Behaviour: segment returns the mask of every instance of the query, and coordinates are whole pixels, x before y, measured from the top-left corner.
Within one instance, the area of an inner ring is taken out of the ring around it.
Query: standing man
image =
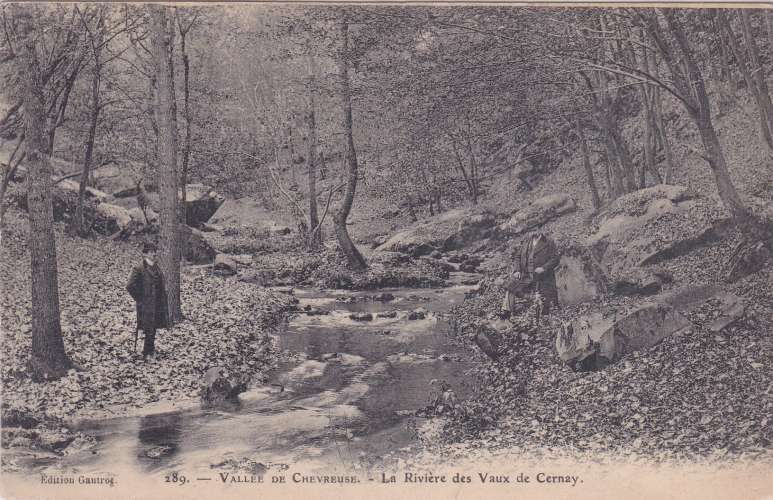
[[[168,328],[168,315],[166,294],[161,272],[155,260],[155,247],[147,242],[143,247],[143,255],[142,262],[133,268],[127,286],[127,290],[136,303],[137,319],[137,330],[143,330],[144,336],[143,357],[153,359],[155,351],[155,338],[156,328]],[[137,338],[135,336],[135,351]]]
[[[548,313],[551,306],[558,304],[558,298],[554,271],[560,260],[560,256],[554,242],[543,233],[538,232],[530,236],[513,255],[513,265],[510,275],[505,284],[506,293],[502,309],[507,315],[517,312],[516,299],[523,299],[537,291],[544,298],[544,307],[543,312]]]

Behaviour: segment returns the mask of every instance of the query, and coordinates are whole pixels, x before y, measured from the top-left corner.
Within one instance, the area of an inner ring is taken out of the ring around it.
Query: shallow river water
[[[296,289],[300,309],[309,306],[331,312],[327,315],[294,314],[279,336],[279,346],[289,355],[272,374],[270,383],[242,394],[238,407],[223,409],[188,409],[136,417],[125,417],[80,422],[79,429],[98,438],[97,448],[63,457],[50,465],[50,471],[90,474],[119,470],[163,476],[177,470],[199,475],[216,472],[220,464],[234,464],[246,459],[269,468],[284,464],[303,465],[305,469],[351,468],[416,443],[414,411],[426,407],[442,380],[448,383],[460,398],[468,391],[468,355],[448,339],[449,326],[444,316],[453,305],[460,303],[471,287],[458,284],[470,275],[452,275],[453,286],[439,289],[397,289],[362,292],[328,291]],[[408,320],[408,314],[419,307],[430,311],[425,319]],[[349,316],[354,312],[373,313],[373,321],[354,321]],[[394,300],[386,302],[368,300],[370,296],[386,292],[393,294]],[[395,312],[393,318],[378,318],[376,313]]]

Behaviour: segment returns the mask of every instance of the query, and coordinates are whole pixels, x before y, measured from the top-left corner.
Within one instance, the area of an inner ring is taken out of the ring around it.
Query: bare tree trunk
[[[468,190],[469,195],[473,205],[477,202],[475,194],[476,190],[474,183],[471,178],[471,176],[467,171],[465,167],[457,146],[456,141],[452,139],[452,145],[457,161],[457,167],[462,175]]]
[[[42,73],[39,63],[31,13],[20,10],[19,20],[25,37],[22,49],[24,58],[20,58],[20,71],[24,87],[24,117],[28,171],[27,180],[27,195],[30,226],[29,231],[29,245],[31,257],[32,325],[32,345],[30,363],[33,377],[38,380],[60,379],[73,365],[65,351],[60,322],[60,308],[58,292],[57,264],[51,192],[52,182],[51,178],[50,149],[46,135],[46,104],[41,79]]]
[[[749,12],[745,9],[739,9],[742,23],[742,30],[750,62],[752,76],[754,80],[756,92],[758,95],[757,100],[759,108],[762,134],[769,148],[769,153],[773,155],[773,106],[765,76],[765,70],[761,62],[756,41],[752,33],[750,18]]]
[[[190,91],[189,87],[190,71],[190,63],[186,48],[186,39],[189,28],[184,30],[181,24],[179,25],[181,54],[183,66],[183,84],[184,102],[183,113],[186,123],[184,143],[183,148],[180,178],[181,200],[181,211],[183,215],[181,222],[187,224],[187,183],[189,163],[191,147],[191,132],[192,120],[190,112]]]
[[[348,22],[344,19],[341,23],[341,33],[343,44],[343,49],[339,59],[339,74],[342,94],[344,117],[344,129],[347,143],[345,154],[347,169],[347,182],[343,201],[340,207],[333,215],[334,228],[339,245],[347,259],[349,266],[356,270],[363,270],[367,268],[367,262],[351,240],[346,226],[348,217],[352,207],[355,195],[358,177],[358,165],[355,147],[353,139],[353,127],[351,97],[351,90],[348,71],[349,44],[348,29]]]
[[[417,222],[417,216],[415,212],[414,205],[413,196],[409,194],[408,193],[407,198],[408,212],[412,222]]]
[[[745,52],[737,41],[731,25],[730,20],[724,12],[720,10],[718,14],[719,21],[726,33],[729,44],[735,58],[736,63],[749,91],[756,102],[759,115],[759,129],[760,137],[763,142],[768,148],[769,154],[773,151],[773,136],[771,136],[771,130],[768,125],[768,107],[770,104],[770,100],[763,75],[762,81],[766,89],[764,97],[759,85],[759,81],[753,74],[755,71],[755,66],[753,61],[747,61],[747,55],[751,58],[752,49],[749,45],[749,35],[746,30],[746,26],[742,23],[746,48]]]
[[[101,21],[97,27],[97,39],[94,40],[93,51],[94,62],[92,78],[91,93],[91,112],[82,172],[80,176],[78,199],[74,221],[76,231],[80,236],[85,236],[84,209],[86,187],[90,176],[94,145],[99,118],[101,105],[100,100],[100,88],[102,65],[100,58],[101,45],[102,43],[102,24]]]
[[[321,247],[323,236],[318,214],[317,192],[316,188],[317,168],[317,136],[314,93],[316,92],[315,85],[315,72],[314,63],[310,57],[309,64],[310,81],[309,102],[309,109],[307,115],[307,123],[309,131],[309,138],[307,158],[308,172],[309,220],[309,226],[308,245],[310,250],[315,250]]]
[[[50,149],[49,154],[53,156],[55,144],[56,131],[63,122],[65,117],[72,89],[74,88],[75,82],[80,71],[80,61],[74,66],[65,83],[58,109],[54,110],[53,116],[51,117],[48,132],[49,137],[48,146]],[[50,104],[55,107],[56,100]]]
[[[4,225],[4,216],[6,208],[5,199],[5,195],[9,184],[14,178],[18,167],[26,156],[26,152],[23,152],[16,160],[16,156],[20,149],[25,139],[24,133],[22,133],[8,161],[7,168],[3,175],[2,180],[0,183],[0,230]]]
[[[581,121],[578,117],[576,124],[577,134],[579,138],[583,157],[583,164],[585,171],[588,184],[590,190],[592,203],[594,211],[595,213],[601,206],[601,201],[598,192],[592,167],[590,161],[590,156]]]
[[[622,167],[614,141],[608,128],[602,125],[601,130],[607,155],[607,159],[609,172],[611,189],[610,198],[612,200],[621,196],[627,192],[623,182],[623,175],[621,172]]]
[[[666,184],[671,184],[674,170],[674,160],[670,142],[668,137],[663,118],[661,92],[659,87],[652,88],[653,108],[653,120],[655,125],[657,136],[660,140],[664,152],[666,163],[666,169],[663,181]],[[651,60],[648,65],[656,79],[659,75],[658,68],[658,63],[655,51],[651,51]]]
[[[168,28],[167,7],[154,5],[149,7],[151,15],[151,37],[156,79],[155,113],[159,134],[158,182],[160,202],[160,235],[159,262],[166,290],[170,324],[174,324],[182,319],[180,299],[180,263],[181,259],[180,214],[178,197],[179,185],[179,178],[177,174],[177,124],[174,104],[175,96],[171,57],[172,31]]]
[[[674,80],[680,79],[682,89],[691,89],[693,99],[688,110],[699,130],[706,154],[705,158],[713,172],[719,195],[726,208],[735,219],[744,221],[749,219],[749,214],[730,178],[726,160],[711,120],[711,109],[703,78],[681,24],[674,10],[661,10],[669,28],[679,46],[686,72],[681,73],[672,59],[669,65]]]
[[[619,159],[623,176],[625,193],[631,192],[637,189],[635,178],[635,167],[631,158],[627,143],[616,123],[610,130],[612,141]]]

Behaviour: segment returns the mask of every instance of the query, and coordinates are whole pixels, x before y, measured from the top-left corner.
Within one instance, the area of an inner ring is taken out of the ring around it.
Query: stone
[[[429,257],[418,257],[417,261],[425,264],[430,267],[437,269],[445,273],[448,273],[456,271],[456,268],[451,264],[447,262],[441,260],[437,260]]]
[[[490,358],[495,361],[499,359],[502,341],[500,332],[489,326],[478,328],[474,340],[475,344]]]
[[[642,304],[629,311],[615,311],[611,313],[597,312],[582,316],[569,323],[565,324],[556,337],[556,349],[560,359],[577,370],[597,370],[617,361],[627,354],[652,347],[668,336],[691,325],[687,318],[663,301],[653,301]]]
[[[442,258],[442,254],[440,251],[436,250],[435,250],[431,252],[429,256],[434,259],[440,259]]]
[[[588,252],[583,253],[580,249],[574,249],[569,253],[565,253],[561,258],[555,272],[558,299],[561,306],[570,306],[594,300],[605,293],[607,285],[606,277],[601,267]]]
[[[137,187],[137,182],[133,176],[134,172],[131,165],[122,165],[110,164],[93,170],[91,174],[94,180],[96,188],[113,196],[118,198],[136,196],[138,192]],[[135,171],[140,172],[142,167]]]
[[[694,235],[689,235],[680,237],[659,246],[643,257],[638,263],[639,266],[646,266],[658,263],[684,255],[699,247],[709,245],[713,243],[718,242],[730,234],[735,227],[735,222],[729,218],[725,218],[717,221],[704,227]]]
[[[311,307],[307,309],[305,307],[303,311],[307,316],[318,316],[329,315],[330,311],[318,308],[315,308]]]
[[[638,267],[634,267],[629,270],[624,275],[613,278],[609,288],[612,292],[618,295],[628,296],[637,295],[653,295],[659,293],[663,284],[663,280],[657,275],[645,269]]]
[[[608,274],[624,277],[635,267],[643,267],[685,254],[702,245],[712,244],[725,236],[731,228],[724,220],[706,222],[703,213],[709,208],[706,201],[689,199],[686,188],[678,186],[655,186],[627,194],[617,199],[596,217],[597,230],[586,240],[585,245],[592,250],[594,256]]]
[[[274,223],[267,227],[268,234],[274,236],[282,236],[290,234],[292,232],[290,228],[286,226],[279,224]]]
[[[414,223],[392,235],[389,239],[377,248],[377,252],[399,252],[408,254],[416,257],[430,254],[434,251],[446,251],[456,249],[489,236],[495,224],[495,218],[492,212],[478,208],[467,208],[450,210]]]
[[[379,236],[374,236],[372,240],[370,245],[371,249],[375,249],[382,245],[389,239],[389,235],[377,235]]]
[[[227,402],[231,402],[235,401],[240,393],[246,391],[247,381],[240,377],[231,375],[225,367],[217,366],[206,371],[202,379],[202,384],[200,394],[202,404],[206,406],[217,406]]]
[[[42,449],[54,452],[60,452],[75,440],[76,436],[68,433],[63,433],[58,431],[46,429],[39,432],[38,443]]]
[[[734,294],[727,292],[721,292],[713,297],[719,302],[719,308],[720,315],[707,325],[708,329],[713,332],[717,333],[734,324],[744,316],[746,307],[742,298]]]
[[[112,234],[127,229],[133,220],[128,210],[119,206],[107,203],[100,203],[94,208],[99,221],[94,226],[101,234]]]
[[[462,263],[459,268],[459,271],[469,273],[475,273],[477,270],[477,265],[468,261]]]
[[[236,262],[240,266],[249,266],[253,264],[253,256],[250,254],[237,254],[235,255],[229,255],[232,260]]]
[[[84,192],[86,199],[92,199],[98,203],[107,202],[111,197],[109,194],[92,187],[87,186]],[[55,186],[78,194],[80,187],[80,183],[70,179],[66,179],[56,184]]]
[[[693,197],[686,187],[678,185],[673,185],[661,184],[630,192],[617,198],[597,214],[597,218],[610,218],[622,213],[634,216],[644,214],[653,201],[666,200],[673,204],[677,204],[690,199]]]
[[[2,408],[2,416],[0,419],[4,428],[15,427],[20,427],[24,429],[32,429],[40,424],[40,420],[28,411],[14,408],[8,408],[4,406]]]
[[[269,286],[275,280],[275,273],[271,270],[253,270],[248,272],[247,272],[238,279],[241,281],[263,287]],[[289,293],[293,293],[291,288],[289,288]]]
[[[530,205],[517,211],[504,223],[498,226],[498,232],[503,235],[510,236],[519,235],[538,228],[564,214],[574,211],[576,207],[575,201],[567,195],[563,194],[551,194],[534,200]]]
[[[222,276],[231,276],[237,274],[238,269],[238,265],[236,261],[230,256],[226,254],[218,253],[215,257],[213,268],[215,274]]]
[[[148,223],[153,224],[157,223],[159,219],[159,215],[150,207],[146,207],[146,210],[144,214],[139,207],[135,207],[127,210],[133,221],[141,225],[146,225]],[[146,222],[145,215],[147,213],[147,223]]]
[[[259,200],[249,197],[244,197],[237,199],[226,199],[209,219],[207,223],[226,228],[251,228],[258,231],[264,231],[269,234],[289,233],[291,229],[287,226],[292,223],[291,219],[280,213],[272,212],[265,209]]]
[[[728,268],[726,272],[726,281],[730,283],[734,283],[744,278],[761,270],[771,257],[771,251],[764,241],[759,241],[749,245],[740,245],[736,247],[729,261]]]
[[[376,314],[376,318],[384,318],[389,319],[394,318],[398,315],[396,311],[386,311],[388,312],[384,312],[378,313]]]
[[[410,256],[400,252],[382,251],[378,251],[372,255],[370,262],[391,266],[395,266],[407,263],[412,260]]]
[[[208,221],[217,211],[225,201],[224,197],[220,195],[211,188],[200,183],[186,184],[186,199],[185,203],[186,217],[186,223],[190,226],[198,226]],[[180,191],[178,195],[182,200],[182,192]]]
[[[466,254],[462,253],[455,253],[448,257],[448,262],[458,264],[460,264],[469,258],[470,257]]]
[[[213,246],[206,240],[204,233],[186,225],[181,225],[181,235],[184,252],[183,253],[184,258],[190,262],[196,264],[212,263],[217,253]]]
[[[380,294],[373,297],[373,300],[381,302],[390,302],[394,300],[395,300],[395,296],[393,294],[386,292]]]
[[[408,320],[412,321],[417,320],[421,320],[425,319],[428,313],[425,309],[421,308],[415,310],[410,312],[407,317]]]
[[[354,321],[358,321],[363,322],[372,321],[374,316],[370,313],[353,313],[349,315],[349,318]]]
[[[202,223],[199,229],[203,232],[221,232],[225,229],[223,227],[215,224],[206,223]]]

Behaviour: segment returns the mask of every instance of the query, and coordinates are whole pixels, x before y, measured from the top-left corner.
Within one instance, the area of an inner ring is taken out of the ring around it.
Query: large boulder
[[[522,234],[542,226],[546,223],[566,213],[574,211],[576,207],[575,201],[567,195],[558,193],[544,196],[535,200],[529,205],[517,211],[504,223],[498,227],[499,232],[509,236]]]
[[[51,194],[53,209],[53,217],[55,221],[69,223],[74,216],[76,210],[78,199],[77,191],[73,191],[68,189],[64,189],[60,186],[53,186]],[[15,203],[23,210],[28,210],[27,196],[26,189],[17,191],[14,197]],[[93,212],[96,203],[92,200],[87,200],[88,205],[87,212]]]
[[[761,270],[771,257],[771,251],[768,245],[763,241],[758,241],[751,244],[744,245],[743,242],[736,247],[728,264],[725,278],[728,282],[733,283]]]
[[[223,202],[209,220],[209,223],[225,228],[231,227],[235,228],[246,227],[276,235],[289,234],[292,221],[282,215],[266,210],[259,201],[248,197],[237,199],[228,199]]]
[[[187,226],[181,226],[182,232],[182,244],[184,251],[184,258],[190,262],[196,264],[212,263],[217,253],[211,244],[207,240],[202,232]]]
[[[117,232],[126,230],[132,222],[132,218],[128,210],[119,206],[106,203],[100,203],[94,208],[98,217],[94,228],[99,232],[105,234],[113,234]]]
[[[215,257],[213,268],[215,274],[222,276],[232,276],[237,274],[238,266],[237,262],[230,256],[226,254],[219,253]]]
[[[154,224],[159,221],[159,215],[151,207],[147,207],[144,213],[139,207],[135,207],[128,210],[128,213],[133,220],[139,225]]]
[[[186,184],[186,223],[191,226],[198,226],[208,221],[218,210],[225,201],[224,197],[220,195],[212,189],[202,184]],[[182,197],[181,191],[179,196]]]
[[[648,293],[658,292],[660,280],[649,266],[689,252],[701,245],[711,244],[723,238],[730,229],[720,208],[708,200],[690,198],[686,187],[659,185],[627,194],[617,199],[594,219],[595,231],[585,242],[612,282],[618,284],[621,291],[630,290]]]
[[[200,393],[201,401],[204,406],[218,406],[227,403],[236,401],[239,394],[245,391],[248,383],[241,377],[235,376],[229,373],[227,369],[218,366],[209,369],[203,376]]]
[[[399,252],[417,256],[428,255],[437,249],[446,250],[458,249],[472,242],[488,237],[495,223],[494,214],[486,210],[478,209],[454,209],[415,223],[396,233],[376,249],[377,252]]]
[[[685,317],[668,305],[660,302],[648,302],[629,311],[607,313],[597,312],[583,316],[566,325],[556,337],[556,348],[560,359],[576,369],[583,370],[591,370],[600,369],[634,351],[650,348],[668,336],[691,325]]]
[[[92,171],[92,176],[95,182],[96,188],[117,198],[136,196],[138,193],[137,178],[142,169],[141,165],[131,163],[119,165],[113,164],[103,166]]]
[[[112,197],[109,194],[94,188],[87,186],[84,191],[85,197],[99,203],[107,201]],[[80,184],[77,182],[70,179],[66,179],[59,182],[54,186],[78,194],[80,189]]]
[[[714,284],[682,287],[656,296],[632,308],[623,308],[611,311],[607,309],[586,314],[564,325],[556,337],[556,350],[561,360],[578,370],[598,370],[634,351],[650,348],[665,338],[692,325],[688,317],[704,304],[720,311],[707,327],[717,331],[737,321],[743,314],[743,302],[737,296],[723,292]],[[711,305],[710,300],[717,302],[719,306]]]
[[[563,306],[568,306],[591,301],[604,294],[608,286],[607,278],[603,270],[590,253],[580,248],[574,247],[564,252],[555,271],[556,282],[559,304]]]

